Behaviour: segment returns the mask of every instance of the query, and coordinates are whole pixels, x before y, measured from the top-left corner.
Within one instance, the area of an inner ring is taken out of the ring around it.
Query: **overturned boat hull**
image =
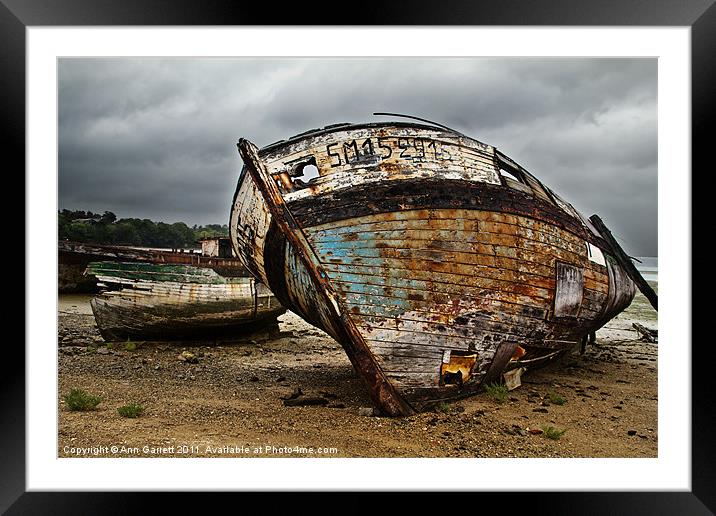
[[[241,334],[266,325],[276,324],[276,318],[286,310],[265,286],[250,277],[223,277],[211,269],[180,265],[163,265],[142,263],[95,262],[88,264],[87,273],[95,276],[103,292],[89,301],[99,330],[105,340],[112,341],[128,339],[145,340],[204,340]]]
[[[437,402],[473,394],[485,383],[500,380],[503,372],[538,366],[572,348],[626,307],[635,295],[635,284],[614,257],[615,253],[599,231],[570,205],[495,148],[445,128],[415,124],[393,123],[334,127],[307,133],[260,150],[244,139],[238,144],[245,164],[237,186],[229,227],[235,251],[252,274],[267,284],[284,305],[338,340],[367,384],[376,405],[386,414],[401,415],[424,409]],[[317,167],[317,177],[306,182],[308,165]]]

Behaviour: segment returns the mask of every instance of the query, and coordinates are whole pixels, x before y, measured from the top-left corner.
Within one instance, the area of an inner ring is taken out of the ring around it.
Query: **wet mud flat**
[[[58,350],[59,377],[58,410],[59,423],[58,456],[63,457],[457,457],[657,457],[658,445],[657,410],[657,344],[640,341],[632,322],[656,329],[656,314],[640,293],[630,307],[597,333],[597,342],[580,355],[577,350],[544,368],[523,374],[521,387],[509,392],[501,403],[487,392],[449,404],[440,404],[435,410],[404,418],[375,417],[367,391],[338,343],[290,312],[279,318],[279,326],[229,341],[169,343],[165,342],[105,342],[99,335],[86,296],[61,296],[59,305]],[[63,397],[74,388],[102,398],[94,411],[70,411]],[[140,404],[145,411],[137,418],[122,417],[116,409],[129,404]],[[564,434],[551,440],[544,431],[549,427]]]

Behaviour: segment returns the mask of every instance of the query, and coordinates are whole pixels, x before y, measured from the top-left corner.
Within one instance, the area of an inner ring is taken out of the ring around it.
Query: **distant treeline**
[[[147,219],[129,218],[117,219],[116,215],[109,211],[99,214],[88,211],[72,211],[65,209],[58,212],[58,235],[60,240],[70,240],[86,243],[128,245],[168,248],[181,248],[196,247],[196,241],[201,238],[215,236],[228,236],[228,226],[216,224],[201,226],[196,225],[189,227],[183,221],[170,224],[162,222],[157,222]]]

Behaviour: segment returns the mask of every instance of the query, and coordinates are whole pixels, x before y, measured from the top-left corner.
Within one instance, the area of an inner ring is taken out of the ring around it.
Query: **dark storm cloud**
[[[657,255],[657,65],[654,59],[488,59],[480,58],[276,59],[61,59],[59,67],[59,208],[115,211],[120,217],[133,216],[192,223],[226,223],[241,163],[234,143],[245,136],[260,146],[330,123],[374,120],[373,111],[386,111],[410,114],[438,121],[501,149],[588,215],[598,212],[633,255]]]

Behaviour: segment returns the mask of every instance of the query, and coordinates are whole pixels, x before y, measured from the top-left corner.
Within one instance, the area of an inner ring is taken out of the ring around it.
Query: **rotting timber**
[[[112,262],[91,262],[86,272],[96,277],[102,292],[91,300],[90,304],[100,333],[105,340],[114,341],[129,338],[143,340],[200,340],[233,336],[265,326],[277,323],[276,318],[286,310],[265,286],[247,275],[240,277],[223,277],[210,268],[182,265]]]
[[[174,251],[114,245],[91,244],[69,241],[58,241],[58,291],[62,293],[94,293],[98,291],[96,280],[93,276],[84,274],[89,263],[97,261],[130,262],[136,262],[162,264],[189,265],[202,268],[209,268],[223,276],[232,277],[241,277],[249,275],[241,261],[235,257],[224,257],[210,256],[188,251]]]
[[[238,181],[230,219],[230,233],[235,252],[255,277],[268,285],[283,305],[340,341],[352,363],[365,380],[375,405],[386,415],[406,415],[432,406],[435,402],[475,394],[483,383],[507,379],[513,384],[524,370],[541,365],[567,352],[629,305],[635,294],[635,284],[616,258],[619,252],[590,221],[524,169],[495,148],[439,125],[393,122],[355,125],[340,124],[304,133],[260,150],[243,138],[237,146],[245,164]]]

